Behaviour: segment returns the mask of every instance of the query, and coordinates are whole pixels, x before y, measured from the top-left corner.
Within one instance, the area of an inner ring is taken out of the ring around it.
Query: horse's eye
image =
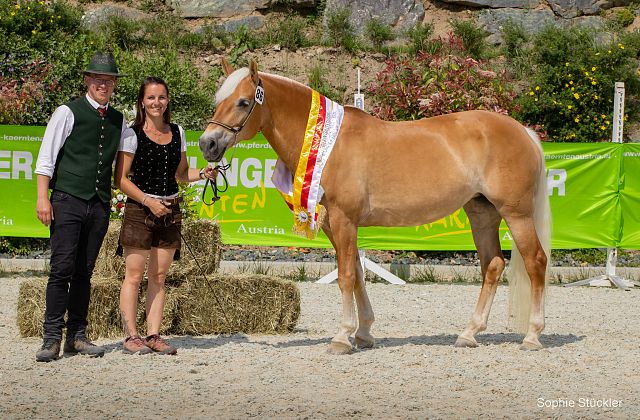
[[[250,101],[246,99],[240,99],[238,102],[238,106],[241,107],[248,107],[250,105]]]

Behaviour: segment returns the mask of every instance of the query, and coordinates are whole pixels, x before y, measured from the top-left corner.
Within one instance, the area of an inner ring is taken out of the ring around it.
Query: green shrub
[[[45,251],[49,246],[49,238],[37,238],[15,237],[4,237],[0,236],[0,253],[14,255],[19,255],[24,256],[34,251]]]
[[[453,20],[451,24],[453,28],[453,33],[461,39],[465,48],[474,59],[482,58],[488,47],[486,40],[487,33],[473,22],[469,21]]]
[[[429,45],[429,41],[434,31],[434,24],[430,22],[428,23],[417,23],[414,27],[410,28],[406,31],[406,35],[410,42],[410,52],[414,54],[420,51],[424,51],[426,52]],[[433,53],[436,51],[431,51],[429,52]]]
[[[340,92],[332,87],[329,83],[324,80],[323,75],[327,73],[320,62],[315,62],[308,70],[308,86],[317,91],[321,94],[336,102],[342,103],[344,91]]]
[[[509,19],[505,24],[502,25],[501,33],[503,40],[504,53],[507,58],[513,60],[520,58],[525,53],[524,49],[529,37],[521,23],[515,23]]]
[[[614,21],[619,27],[624,28],[631,25],[635,21],[636,13],[635,8],[630,7],[626,7],[616,11],[614,17]]]
[[[616,41],[600,44],[596,41],[596,32],[579,28],[564,29],[555,27],[547,27],[534,37],[530,53],[532,62],[531,72],[526,79],[531,81],[517,100],[518,107],[514,116],[525,123],[543,126],[552,141],[587,142],[607,140],[611,138],[614,85],[617,80],[626,84],[626,120],[628,113],[635,114],[638,107],[638,96],[639,88],[636,73],[636,58],[640,44],[636,38],[628,37],[631,42],[628,46]]]
[[[202,128],[202,123],[213,114],[213,99],[216,91],[211,87],[212,83],[203,82],[195,66],[191,61],[179,58],[176,50],[170,50],[161,55],[151,50],[148,50],[134,54],[127,52],[121,52],[117,58],[122,72],[132,76],[121,78],[112,98],[113,103],[122,111],[130,113],[133,105],[135,104],[140,83],[146,76],[155,76],[162,77],[168,84],[170,91],[170,103],[173,121],[182,125],[185,129],[198,130]],[[219,75],[219,69],[215,66],[209,76],[217,79]]]
[[[20,1],[0,0],[0,27],[5,33],[17,35],[33,46],[42,46],[47,44],[48,37],[52,34],[61,32],[68,33],[75,33],[80,25],[81,11],[63,1],[58,1],[48,4],[42,1]]]
[[[277,44],[292,51],[294,51],[309,44],[305,31],[308,25],[307,21],[300,16],[294,15],[289,15],[282,19],[268,22],[266,26],[266,42],[269,44]]]
[[[331,43],[336,47],[342,47],[351,52],[355,51],[358,46],[353,26],[350,21],[351,13],[350,9],[346,8],[338,9],[334,14],[328,16],[327,25],[328,36]]]
[[[142,30],[143,25],[139,22],[119,15],[112,15],[107,18],[107,20],[98,26],[98,32],[102,34],[106,39],[109,39],[112,45],[116,45],[120,48],[127,50],[133,49],[144,42],[144,34]]]
[[[374,48],[379,51],[382,47],[385,42],[395,39],[395,36],[390,26],[386,24],[381,20],[377,18],[371,18],[367,23],[365,27],[365,34],[372,44]]]

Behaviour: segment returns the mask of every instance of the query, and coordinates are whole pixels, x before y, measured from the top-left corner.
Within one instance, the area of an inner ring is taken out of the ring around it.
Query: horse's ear
[[[223,57],[221,61],[222,66],[225,76],[229,76],[230,74],[234,72],[234,69],[228,61]]]
[[[258,66],[255,60],[255,59],[252,58],[250,62],[249,71],[250,69],[250,75],[252,79],[253,82],[257,85],[259,80],[258,75]]]

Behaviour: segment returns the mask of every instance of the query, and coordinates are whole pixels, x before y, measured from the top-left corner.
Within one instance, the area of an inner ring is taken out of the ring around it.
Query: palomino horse
[[[357,231],[359,226],[417,226],[435,221],[462,207],[468,216],[480,259],[483,282],[478,301],[468,326],[458,337],[455,346],[472,347],[478,346],[474,336],[485,329],[498,281],[506,265],[499,243],[499,225],[503,217],[509,227],[515,244],[509,273],[510,293],[509,316],[515,319],[521,332],[527,332],[520,348],[533,350],[542,348],[539,337],[544,327],[544,300],[550,237],[550,217],[543,152],[536,136],[510,117],[485,111],[468,111],[408,122],[388,122],[380,120],[354,107],[345,107],[341,128],[320,180],[324,194],[321,203],[326,208],[327,216],[322,228],[335,248],[342,301],[342,316],[339,331],[329,346],[329,353],[342,354],[352,351],[350,337],[355,331],[355,345],[360,348],[373,347],[375,338],[369,332],[375,317],[366,291],[357,248]],[[223,59],[223,68],[228,77],[216,95],[216,112],[198,143],[207,162],[219,162],[227,149],[261,131],[290,172],[295,173],[299,160],[312,100],[312,89],[284,77],[259,72],[253,59],[249,67],[235,70]],[[357,320],[353,299],[354,295],[357,305]]]

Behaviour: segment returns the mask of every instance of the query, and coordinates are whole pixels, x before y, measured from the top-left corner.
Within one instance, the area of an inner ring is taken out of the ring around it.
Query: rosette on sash
[[[313,90],[312,95],[312,101],[300,156],[295,174],[291,173],[279,158],[272,178],[274,184],[281,194],[294,215],[293,232],[314,240],[322,224],[325,213],[324,207],[319,204],[324,192],[320,185],[322,172],[337,138],[344,113],[344,108]]]

